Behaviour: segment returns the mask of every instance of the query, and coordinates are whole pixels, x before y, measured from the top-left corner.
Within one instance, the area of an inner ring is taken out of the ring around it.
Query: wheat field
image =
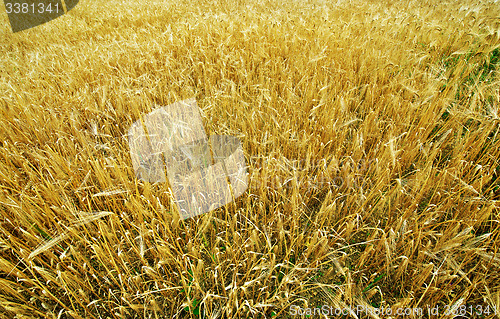
[[[25,31],[12,34],[5,12],[0,19],[0,318],[454,318],[499,318],[500,308],[500,125],[500,5],[492,1],[247,0],[153,1],[81,0],[77,7],[58,19]],[[193,218],[181,221],[167,184],[141,182],[134,175],[126,134],[132,123],[157,107],[196,97],[207,134],[231,135],[240,138],[247,160],[250,184],[246,192],[229,205]]]

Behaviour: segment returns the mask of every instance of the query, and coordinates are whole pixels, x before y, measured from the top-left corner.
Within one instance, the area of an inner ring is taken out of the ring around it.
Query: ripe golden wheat
[[[329,306],[340,309],[361,305],[374,308],[423,308],[441,306],[443,317],[445,307],[478,306],[500,309],[499,203],[500,195],[499,77],[500,11],[498,3],[485,1],[253,0],[82,1],[70,13],[38,27],[12,35],[5,13],[0,23],[0,317],[93,318],[288,318],[292,310]],[[251,185],[245,194],[222,208],[181,222],[166,184],[143,183],[134,176],[126,134],[130,125],[153,108],[195,96],[198,101],[207,133],[240,137],[248,160]],[[492,312],[482,318],[499,317]]]

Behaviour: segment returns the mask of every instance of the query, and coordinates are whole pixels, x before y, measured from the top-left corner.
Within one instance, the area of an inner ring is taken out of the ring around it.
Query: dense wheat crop
[[[0,317],[95,318],[263,318],[300,316],[326,304],[330,310],[366,307],[364,312],[343,313],[349,318],[378,317],[374,310],[390,308],[397,317],[429,317],[428,308],[439,307],[438,319],[451,309],[471,317],[493,318],[500,310],[500,139],[499,128],[500,4],[486,1],[336,1],[312,0],[83,1],[68,14],[36,28],[13,34],[3,13],[0,23]],[[167,185],[144,183],[134,177],[126,134],[131,124],[156,107],[192,97],[198,100],[207,134],[233,135],[241,138],[249,167],[251,187],[235,201],[210,213],[180,221]]]

